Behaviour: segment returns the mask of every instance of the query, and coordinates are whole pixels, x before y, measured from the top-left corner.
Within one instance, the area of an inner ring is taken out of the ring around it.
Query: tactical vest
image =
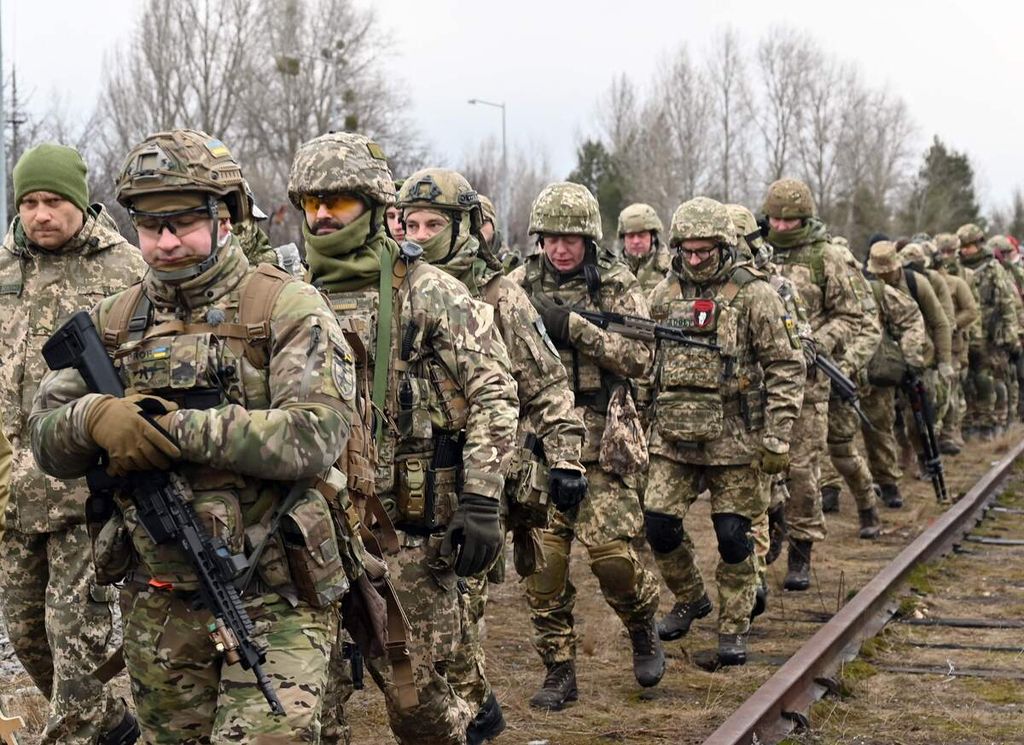
[[[655,371],[654,423],[664,440],[684,446],[698,447],[702,444],[723,437],[725,418],[739,416],[750,432],[764,427],[764,406],[763,375],[759,365],[754,364],[748,345],[738,338],[742,308],[734,307],[733,302],[744,286],[764,277],[747,268],[738,266],[713,297],[704,297],[699,287],[683,282],[674,283],[671,296],[657,301],[652,307],[652,318],[658,322],[682,329],[688,334],[719,346],[718,350],[664,342],[660,346]]]

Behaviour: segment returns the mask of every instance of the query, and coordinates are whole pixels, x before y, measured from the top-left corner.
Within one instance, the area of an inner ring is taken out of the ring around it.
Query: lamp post
[[[476,98],[468,99],[468,104],[489,106],[501,109],[502,137],[502,172],[501,176],[502,186],[501,202],[502,206],[501,211],[502,230],[506,236],[510,234],[510,227],[508,223],[510,190],[507,151],[506,106],[504,102],[493,102]]]

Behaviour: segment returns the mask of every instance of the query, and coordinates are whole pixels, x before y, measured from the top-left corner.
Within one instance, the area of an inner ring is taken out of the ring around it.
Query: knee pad
[[[558,596],[564,588],[568,571],[568,563],[569,559],[564,541],[545,532],[542,539],[544,562],[543,568],[526,578],[526,590],[532,596],[541,600],[549,600]]]
[[[618,540],[588,548],[591,568],[598,580],[604,594],[613,597],[635,594],[639,588],[638,561],[631,551],[627,542],[623,540]]]
[[[682,544],[684,535],[682,519],[662,513],[647,511],[645,515],[645,531],[648,542],[653,552],[661,554],[669,553]]]
[[[719,553],[723,561],[728,564],[737,564],[743,562],[752,552],[752,543],[749,535],[752,523],[751,519],[732,513],[719,513],[711,515],[717,539]]]

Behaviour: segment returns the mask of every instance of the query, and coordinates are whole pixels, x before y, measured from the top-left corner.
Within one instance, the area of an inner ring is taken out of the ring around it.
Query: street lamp
[[[493,102],[476,98],[468,99],[468,104],[489,106],[501,109],[502,133],[502,192],[501,199],[502,207],[501,212],[502,228],[505,235],[510,235],[510,227],[508,223],[509,210],[510,190],[507,154],[506,121],[506,106],[504,102]]]

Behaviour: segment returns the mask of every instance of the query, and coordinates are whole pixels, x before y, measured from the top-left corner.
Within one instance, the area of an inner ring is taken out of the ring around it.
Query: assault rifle
[[[572,312],[576,313],[589,322],[607,331],[631,338],[646,341],[664,340],[715,351],[719,351],[721,346],[692,337],[676,327],[658,324],[652,320],[637,316],[609,312],[591,311],[572,308]]]
[[[155,544],[177,544],[191,564],[199,581],[199,602],[214,616],[208,630],[217,651],[222,653],[229,664],[240,663],[244,670],[252,670],[259,688],[275,715],[284,715],[284,709],[262,666],[267,657],[253,642],[254,626],[245,609],[233,580],[247,568],[248,562],[242,554],[231,554],[223,539],[210,537],[187,497],[188,485],[179,477],[169,472],[153,471],[134,473],[122,480],[109,478],[103,465],[97,465],[86,477],[91,493],[109,500],[113,490],[126,489],[136,507],[139,521]],[[43,358],[52,370],[74,368],[79,372],[92,392],[124,397],[123,385],[87,312],[81,311],[72,316],[43,346]]]
[[[923,455],[923,466],[931,481],[938,501],[943,503],[949,501],[944,478],[944,470],[934,428],[934,415],[925,385],[919,376],[908,372],[904,377],[900,385],[908,400],[918,434]]]
[[[861,420],[870,428],[874,429],[873,424],[859,406],[859,394],[856,384],[842,372],[832,359],[819,352],[815,357],[814,365],[831,381],[831,389],[839,398],[842,402],[850,406]]]

